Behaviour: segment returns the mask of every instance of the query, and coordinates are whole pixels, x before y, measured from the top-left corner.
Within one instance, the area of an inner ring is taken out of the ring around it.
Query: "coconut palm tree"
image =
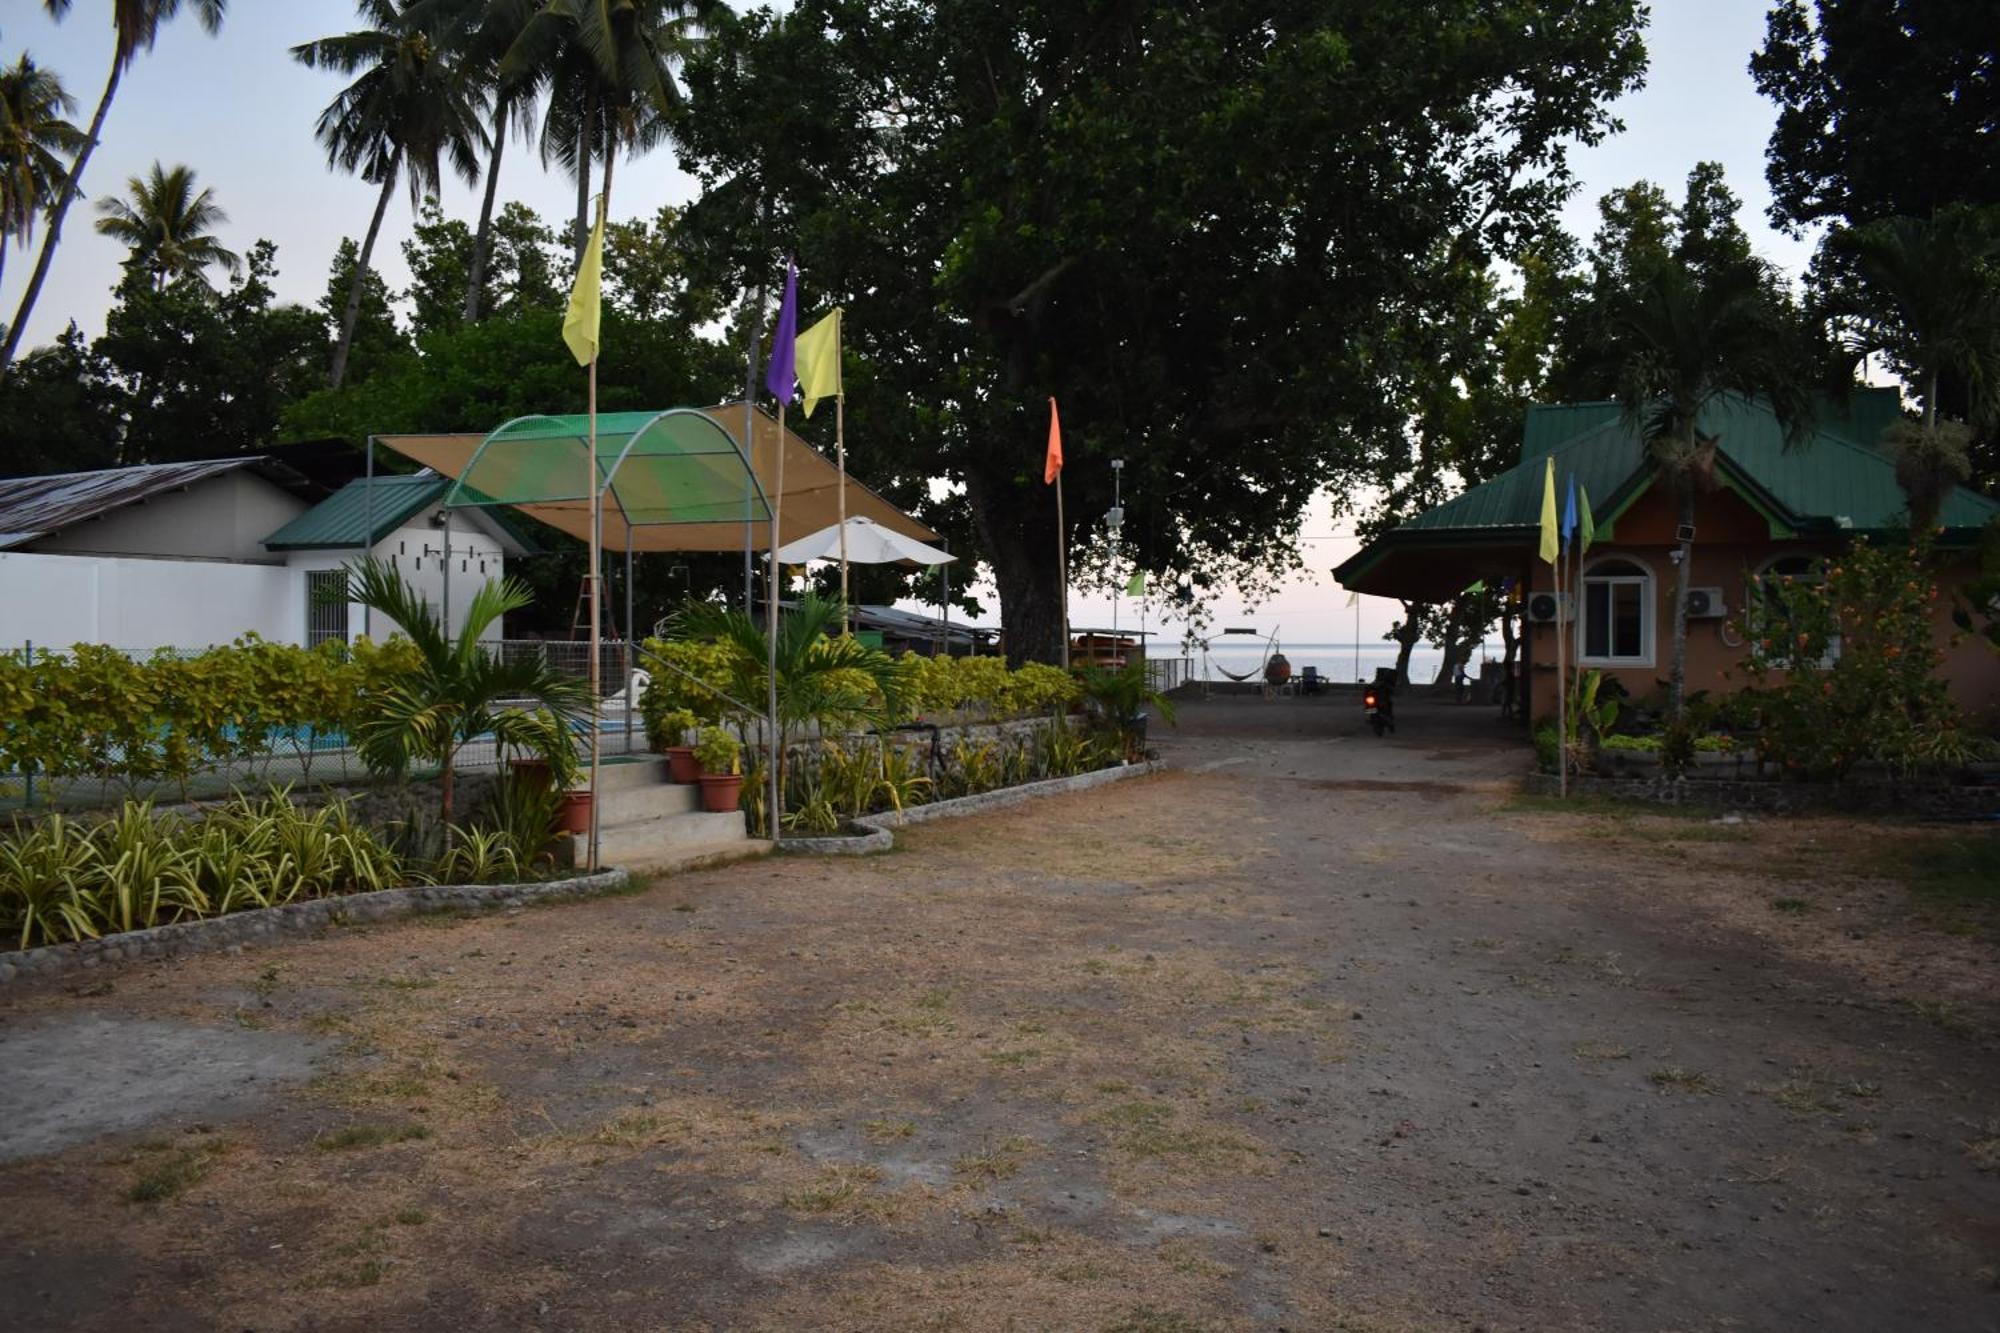
[[[1788,447],[1802,444],[1811,438],[1813,376],[1802,326],[1773,269],[1754,257],[1718,264],[1697,273],[1673,259],[1656,261],[1637,273],[1632,287],[1614,298],[1606,326],[1626,417],[1639,429],[1655,467],[1673,491],[1680,527],[1674,596],[1670,680],[1671,717],[1681,719],[1685,690],[1687,606],[1697,492],[1712,488],[1719,437],[1702,433],[1701,417],[1711,405],[1728,395],[1763,398],[1783,425]]]
[[[195,172],[183,164],[167,170],[156,161],[147,177],[128,178],[129,200],[109,197],[99,201],[96,230],[127,245],[131,252],[128,264],[152,275],[157,291],[183,275],[207,283],[205,269],[215,264],[234,274],[241,268],[241,258],[207,233],[215,226],[227,222],[227,214],[214,202],[212,189],[195,189]]]
[[[8,244],[29,245],[36,219],[53,204],[66,178],[65,162],[81,150],[84,135],[68,118],[76,107],[55,73],[37,67],[26,53],[13,65],[0,70],[0,272],[4,272]]]
[[[395,624],[417,649],[422,664],[415,673],[374,695],[372,708],[356,728],[356,748],[371,770],[400,775],[417,759],[437,764],[442,778],[441,819],[448,830],[453,816],[455,759],[465,743],[489,735],[499,747],[541,750],[552,743],[571,744],[576,727],[589,724],[590,697],[582,682],[553,668],[544,654],[505,661],[487,650],[479,640],[507,613],[533,604],[533,593],[515,579],[485,582],[468,602],[456,639],[431,605],[395,568],[371,557],[350,566],[346,598],[379,613]]]
[[[549,0],[524,23],[500,67],[512,79],[534,79],[550,96],[540,135],[542,161],[559,165],[577,181],[577,210],[573,233],[574,252],[579,263],[589,230],[592,162],[604,160],[603,191],[608,196],[617,151],[640,154],[665,141],[674,119],[685,110],[685,99],[671,71],[725,10],[718,0]]]
[[[537,74],[504,67],[504,59],[538,9],[538,0],[486,0],[472,27],[468,57],[476,62],[477,76],[490,89],[491,113],[489,134],[490,144],[482,202],[468,269],[463,318],[468,324],[481,319],[481,300],[492,247],[492,223],[504,147],[511,132],[526,142],[534,138],[538,122]],[[480,4],[480,0],[439,0],[448,4]]]
[[[469,184],[478,180],[480,156],[488,145],[483,125],[485,92],[477,78],[477,62],[467,59],[469,10],[420,0],[358,0],[358,10],[369,27],[295,46],[291,53],[301,64],[355,76],[320,115],[315,132],[333,168],[354,173],[379,187],[377,202],[359,254],[328,376],[334,389],[342,385],[370,262],[390,197],[399,181],[406,183],[413,207],[440,188],[444,160]]]
[[[1924,400],[1921,424],[1899,423],[1889,438],[1916,530],[1928,529],[1951,486],[1970,476],[1969,445],[1973,427],[1987,431],[2000,424],[2000,208],[1962,205],[1945,209],[1929,220],[1895,216],[1830,236],[1830,253],[1850,267],[1854,280],[1835,297],[1830,313],[1845,331],[1846,349],[1855,360],[1880,351],[1902,368]],[[1968,425],[1940,419],[1941,384],[1948,378],[1965,390]]]
[[[0,346],[0,376],[4,374],[14,358],[60,240],[62,224],[76,196],[91,153],[100,140],[105,120],[123,74],[141,51],[151,51],[161,25],[179,14],[183,0],[111,0],[110,7],[115,36],[112,66],[88,130],[77,150],[49,216],[49,225],[23,298]],[[227,0],[186,0],[204,29],[211,34],[218,31],[227,7]],[[45,10],[59,21],[68,15],[73,0],[43,0]]]

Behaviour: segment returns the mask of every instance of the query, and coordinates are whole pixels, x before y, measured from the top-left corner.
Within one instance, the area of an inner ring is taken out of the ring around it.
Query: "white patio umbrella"
[[[956,560],[956,556],[908,537],[868,518],[857,516],[801,538],[781,547],[777,554],[780,564],[802,564],[810,560],[842,558],[844,533],[844,557],[848,562],[873,564],[898,563],[921,566],[935,566]]]

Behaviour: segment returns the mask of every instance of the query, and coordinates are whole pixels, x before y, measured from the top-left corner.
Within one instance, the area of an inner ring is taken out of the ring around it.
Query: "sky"
[[[279,298],[317,302],[339,239],[364,231],[375,197],[365,182],[330,171],[311,133],[315,119],[343,79],[298,67],[287,55],[291,46],[355,26],[348,0],[237,0],[217,37],[209,37],[185,13],[164,27],[154,52],[139,58],[121,85],[84,182],[91,200],[113,193],[156,161],[190,164],[230,216],[221,237],[239,252],[260,236],[278,243]],[[1767,225],[1763,154],[1776,112],[1753,88],[1746,62],[1762,38],[1764,5],[1747,0],[1655,0],[1647,40],[1650,64],[1645,87],[1615,104],[1626,129],[1597,147],[1575,150],[1571,163],[1582,185],[1565,210],[1565,225],[1583,239],[1595,232],[1597,197],[1644,177],[1675,194],[1697,160],[1718,160],[1745,205],[1743,220],[1759,253],[1796,276],[1804,271],[1813,241],[1787,237]],[[1302,571],[1259,608],[1225,597],[1212,607],[1215,624],[1254,624],[1293,643],[1354,640],[1356,615],[1328,573],[1359,546],[1322,497],[1302,526]],[[26,0],[9,0],[0,27],[0,55],[11,61],[24,48],[64,79],[86,123],[101,89],[111,51],[110,0],[80,0],[60,26]],[[99,334],[124,251],[91,228],[95,213],[80,201],[73,210],[29,330],[30,343],[47,342],[73,317],[88,335]],[[695,183],[661,150],[619,169],[615,217],[642,217],[693,197]],[[499,192],[555,220],[574,210],[574,186],[510,144]],[[412,233],[408,201],[400,195],[390,210],[374,260],[392,289],[409,279],[400,246]],[[1393,601],[1364,597],[1359,621],[1362,641],[1378,640],[1400,611]],[[14,310],[33,259],[15,251],[0,284],[0,309]],[[1071,623],[1109,625],[1113,614],[1109,598],[1077,594]],[[479,202],[473,189],[453,180],[442,199],[448,214],[474,216]],[[1127,513],[1137,522],[1146,498],[1128,494]],[[1137,608],[1122,605],[1119,623],[1130,626]]]

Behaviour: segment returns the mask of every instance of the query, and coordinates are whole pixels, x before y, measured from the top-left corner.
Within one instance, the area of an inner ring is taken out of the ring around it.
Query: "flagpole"
[[[1057,469],[1056,490],[1058,514],[1057,542],[1062,604],[1062,643],[1061,664],[1066,671],[1070,665],[1070,639],[1067,597],[1068,593],[1066,566],[1066,531],[1061,470]]]
[[[778,721],[777,653],[780,580],[778,557],[784,489],[784,465],[786,438],[786,399],[781,397],[778,406],[777,454],[774,471],[775,492],[771,509],[769,556],[767,575],[767,704],[768,721],[767,766],[768,833],[775,844],[781,837],[781,784],[779,770],[782,760]]]
[[[1566,612],[1564,597],[1567,589],[1567,582],[1563,574],[1562,548],[1559,544],[1553,570],[1556,587],[1556,660],[1558,671],[1558,751],[1559,797],[1566,799],[1569,758],[1569,740],[1567,728],[1567,678],[1565,634]]]
[[[600,695],[601,618],[600,613],[602,526],[602,514],[597,459],[597,357],[594,353],[588,369],[589,439],[587,457],[591,519],[589,565],[591,620],[589,679],[590,703],[590,807],[587,867],[593,873],[599,869],[600,839],[600,818],[597,799],[601,753]]]
[[[842,634],[850,633],[850,620],[849,570],[846,529],[847,513],[845,490],[846,483],[844,438],[844,391],[836,396],[836,429],[839,482],[839,550],[841,569]]]

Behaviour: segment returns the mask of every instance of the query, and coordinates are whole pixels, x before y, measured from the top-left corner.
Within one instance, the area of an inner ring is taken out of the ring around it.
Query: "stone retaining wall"
[[[890,850],[894,844],[892,828],[1009,807],[1042,797],[1073,792],[1162,771],[1166,765],[1158,759],[1057,778],[911,807],[901,812],[884,812],[862,816],[851,822],[869,832],[856,836],[783,838],[778,849],[785,853],[833,855],[859,855]]]
[[[491,885],[418,886],[314,899],[266,909],[257,909],[77,942],[0,954],[0,985],[48,978],[124,962],[160,960],[270,941],[338,926],[453,910],[487,910],[565,898],[580,898],[624,887],[630,881],[627,871],[616,869],[560,880]]]
[[[1570,778],[1569,792],[1647,803],[1784,814],[1833,813],[1887,813],[1943,818],[1974,818],[2000,816],[2000,786],[1934,786],[1888,783],[1799,783],[1770,780],[1694,779],[1620,779],[1584,775]],[[1557,796],[1559,779],[1552,774],[1530,774],[1526,790],[1533,795]]]

